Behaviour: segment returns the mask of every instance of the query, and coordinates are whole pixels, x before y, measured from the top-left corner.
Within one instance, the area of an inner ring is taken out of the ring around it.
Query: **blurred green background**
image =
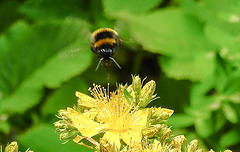
[[[6,0],[0,0],[0,145],[4,145],[16,139],[19,143],[21,151],[25,151],[28,147],[37,152],[46,152],[87,151],[87,149],[72,142],[65,144],[59,140],[59,133],[56,133],[52,123],[58,120],[55,116],[58,109],[64,109],[77,103],[77,99],[74,94],[76,90],[89,94],[88,89],[93,83],[105,86],[109,82],[111,90],[116,90],[116,83],[131,83],[131,74],[139,74],[141,78],[147,77],[146,82],[152,79],[157,82],[156,92],[160,98],[152,102],[149,106],[159,106],[176,111],[169,121],[175,135],[184,134],[187,138],[187,143],[194,139],[200,139],[201,146],[218,151],[229,148],[235,152],[240,151],[240,129],[239,125],[240,109],[240,0],[234,0],[109,0]],[[105,69],[102,65],[96,73],[95,71],[98,61],[97,57],[90,49],[90,33],[101,27],[107,27],[115,29],[119,34],[123,43],[113,58],[123,67],[120,71],[114,63],[110,69],[111,80],[107,82]]]

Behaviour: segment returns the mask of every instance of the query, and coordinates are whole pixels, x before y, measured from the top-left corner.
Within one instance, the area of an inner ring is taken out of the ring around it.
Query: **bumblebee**
[[[116,50],[120,45],[121,44],[121,40],[118,34],[115,30],[108,28],[100,28],[93,32],[91,36],[91,41],[90,46],[92,51],[96,54],[97,54],[100,59],[97,66],[95,70],[97,70],[100,64],[103,63],[107,70],[108,71],[111,61],[112,61],[121,69],[120,65],[114,60],[113,55],[115,54]]]

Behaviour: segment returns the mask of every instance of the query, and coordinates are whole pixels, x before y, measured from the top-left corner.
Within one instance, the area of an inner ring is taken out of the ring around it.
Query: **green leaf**
[[[215,80],[213,81],[216,81],[216,90],[222,93],[224,89],[226,86],[226,84],[229,80],[231,78],[232,72],[233,67],[232,67],[231,63],[225,60],[218,55],[217,55],[216,59],[217,59],[216,69],[215,76]]]
[[[240,4],[238,1],[232,0],[229,1],[225,0],[210,0],[212,1],[205,0],[201,2],[201,4],[195,1],[189,0],[185,0],[182,6],[186,11],[197,18],[199,18],[205,25],[205,32],[208,39],[218,45],[217,51],[218,50],[220,50],[220,56],[228,60],[232,63],[239,67],[240,65],[240,54],[239,50],[240,48],[239,43],[240,25],[239,27],[240,17]]]
[[[42,96],[44,86],[50,88],[55,88],[60,86],[61,84],[78,75],[88,68],[91,62],[92,52],[88,50],[89,46],[88,31],[88,24],[80,20],[67,18],[69,19],[63,20],[38,23],[32,26],[27,25],[25,22],[18,22],[10,29],[8,33],[1,37],[0,42],[0,63],[0,90],[4,99],[1,103],[1,107],[3,111],[14,112],[23,112],[27,109],[37,104]],[[78,50],[79,54],[71,56],[70,51]]]
[[[171,55],[180,56],[185,55],[189,53],[189,51],[193,53],[204,50],[208,51],[216,47],[207,40],[204,34],[203,28],[200,22],[195,19],[188,16],[180,9],[165,9],[157,11],[144,15],[139,15],[135,16],[130,14],[126,16],[126,14],[118,14],[122,17],[121,19],[128,22],[134,37],[142,44],[144,48],[151,51],[155,53],[162,53],[166,55]]]
[[[205,32],[207,37],[213,42],[221,46],[227,45],[233,43],[235,41],[235,37],[234,37],[228,33],[227,33],[221,29],[219,29],[216,27],[212,25],[206,25],[205,28]]]
[[[210,78],[198,83],[196,83],[193,85],[192,85],[190,97],[190,101],[192,109],[191,111],[194,112],[194,110],[201,111],[207,110],[208,111],[213,111],[217,110],[221,108],[221,104],[222,96],[218,95],[215,87],[216,83],[215,81],[216,77],[210,77]]]
[[[223,89],[224,94],[229,95],[236,93],[240,93],[240,78],[239,76],[237,77],[233,77],[228,79],[227,83],[225,85],[224,91]]]
[[[21,17],[20,13],[17,11],[19,6],[20,6],[20,2],[18,1],[1,1],[0,4],[0,17],[2,21],[0,23],[0,33],[2,32],[10,26],[10,25]]]
[[[231,63],[232,65],[238,69],[240,69],[240,50],[239,52],[240,48],[239,44],[240,42],[238,38],[237,37],[238,41],[234,41],[236,42],[230,45],[225,47],[225,46],[222,48],[220,53],[221,57],[225,59]]]
[[[214,132],[216,133],[222,129],[226,123],[227,120],[222,118],[225,116],[223,115],[222,111],[218,110],[214,112],[213,115],[213,119],[212,117],[213,124],[216,124],[212,127],[214,127]]]
[[[124,88],[124,95],[129,104],[132,104],[133,100],[133,98],[129,92]]]
[[[204,0],[199,3],[195,1],[191,0],[185,0],[183,6],[184,9],[189,13],[197,18],[198,18],[207,25],[213,25],[219,29],[221,29],[224,33],[228,33],[234,35],[239,35],[240,33],[239,21],[240,9],[240,4],[238,1],[232,0],[214,0],[208,1],[210,0]]]
[[[18,138],[20,151],[24,151],[29,148],[34,151],[45,152],[52,152],[56,151],[60,152],[73,151],[71,152],[78,151],[82,151],[91,152],[93,151],[85,147],[79,145],[71,141],[65,144],[61,144],[64,142],[59,140],[59,133],[56,133],[53,126],[42,124],[39,125],[34,127],[30,129],[24,134],[20,135]]]
[[[20,12],[26,15],[26,17],[33,19],[42,19],[42,20],[46,19],[50,19],[63,18],[71,16],[73,17],[80,16],[84,18],[88,17],[90,13],[86,13],[86,9],[87,9],[86,5],[87,5],[85,1],[83,0],[73,0],[69,1],[61,0],[50,0],[52,1],[44,0],[39,1],[31,0],[26,0],[20,9]]]
[[[136,13],[145,12],[153,8],[158,6],[164,0],[150,0],[152,1],[144,0],[110,0],[103,0],[104,11],[108,14],[112,16],[116,13],[120,11],[124,11]]]
[[[182,128],[192,126],[194,123],[195,118],[192,116],[191,116],[184,114],[174,114],[173,117],[172,115],[168,121],[169,126],[177,127],[178,128]]]
[[[184,0],[186,1],[182,1],[182,3],[181,8],[186,12],[190,14],[195,17],[204,22],[205,21],[209,19],[213,16],[212,14],[208,13],[208,10],[204,7],[202,7],[199,3],[192,0]]]
[[[161,62],[164,70],[169,77],[180,79],[202,80],[211,75],[214,69],[214,59],[215,61],[214,52],[216,46],[210,42],[206,39],[202,25],[199,21],[185,14],[179,9],[166,9],[158,11],[144,15],[134,15],[122,13],[118,13],[119,19],[124,21],[128,24],[131,30],[133,37],[142,45],[144,49],[154,53],[160,53],[166,56]]]
[[[10,124],[9,123],[6,118],[8,116],[6,114],[2,114],[1,116],[0,114],[1,119],[4,119],[5,116],[5,120],[0,120],[0,131],[4,133],[4,134],[8,134],[11,128]]]
[[[232,106],[234,105],[232,105],[228,102],[224,102],[222,106],[223,114],[225,115],[226,119],[232,123],[236,124],[238,121],[238,115],[236,109]]]
[[[234,128],[230,130],[221,136],[219,144],[224,147],[234,146],[236,144],[240,143],[240,135],[239,137],[240,132],[239,128]]]
[[[200,116],[195,118],[195,128],[197,133],[200,137],[205,138],[209,137],[213,132],[213,129],[211,117],[210,112],[209,114],[205,114],[205,116]]]
[[[77,98],[75,95],[75,91],[86,92],[87,94],[87,90],[88,86],[84,80],[78,77],[73,79],[72,80],[65,84],[60,88],[52,93],[46,100],[42,110],[44,114],[56,114],[58,110],[62,109],[66,109],[67,107],[71,107],[76,104],[77,104]]]
[[[236,35],[227,31],[222,30],[222,27],[218,27],[215,25],[206,25],[205,30],[205,32],[207,36],[209,39],[210,40],[218,45],[219,45],[220,55],[223,58],[227,60],[233,64],[235,61],[237,66],[239,67],[240,63],[240,54],[239,49],[240,49],[239,45],[240,41],[239,39],[239,35]]]
[[[189,79],[194,81],[201,80],[205,79],[212,75],[212,74],[214,70],[214,58],[215,58],[213,53],[195,52],[195,54],[194,55],[190,53],[185,55],[186,56],[172,57],[164,57],[159,58],[159,62],[160,64],[163,68],[164,72],[166,72],[167,76],[173,78],[180,80],[183,79]]]

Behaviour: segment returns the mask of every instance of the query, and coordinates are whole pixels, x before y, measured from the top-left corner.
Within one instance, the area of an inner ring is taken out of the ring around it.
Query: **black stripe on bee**
[[[97,42],[99,40],[107,38],[116,38],[116,35],[112,32],[108,31],[104,31],[102,32],[101,32],[97,34],[96,34],[95,38],[95,42]]]

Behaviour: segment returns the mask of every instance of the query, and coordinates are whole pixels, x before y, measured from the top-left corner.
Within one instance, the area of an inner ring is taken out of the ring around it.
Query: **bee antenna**
[[[121,68],[121,66],[116,62],[117,61],[113,59],[115,58],[109,57],[117,66],[120,70]]]
[[[104,58],[101,58],[99,61],[95,70],[96,72],[98,69],[100,64]]]

